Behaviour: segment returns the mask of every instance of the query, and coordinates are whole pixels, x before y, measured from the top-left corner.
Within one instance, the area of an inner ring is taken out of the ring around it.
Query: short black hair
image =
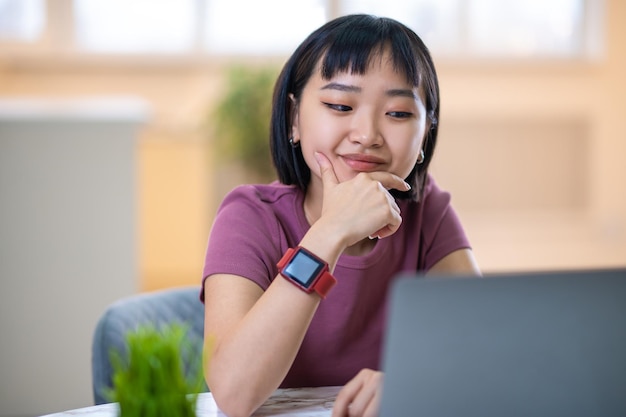
[[[419,201],[426,179],[428,166],[432,158],[437,138],[440,101],[438,80],[433,61],[426,46],[415,32],[403,24],[393,19],[362,14],[341,16],[328,22],[312,33],[303,41],[285,64],[277,80],[273,95],[270,135],[270,143],[272,159],[281,183],[298,185],[305,193],[312,174],[305,162],[300,147],[292,147],[289,141],[294,114],[297,107],[293,105],[290,95],[298,102],[307,83],[317,68],[321,68],[321,76],[327,80],[340,72],[348,71],[363,75],[367,70],[373,56],[381,55],[388,47],[391,52],[391,59],[395,69],[405,75],[409,83],[415,87],[422,88],[425,94],[425,106],[430,125],[423,142],[424,161],[414,166],[406,180],[413,187],[409,192],[391,191],[396,198],[409,198]]]

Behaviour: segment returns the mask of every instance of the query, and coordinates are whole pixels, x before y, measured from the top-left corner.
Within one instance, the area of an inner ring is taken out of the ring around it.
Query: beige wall
[[[591,267],[626,264],[626,165],[622,161],[626,152],[626,26],[626,3],[619,0],[607,1],[607,47],[605,56],[594,63],[547,63],[516,65],[512,63],[475,64],[438,60],[443,100],[440,145],[433,169],[440,183],[453,193],[453,200],[472,240],[479,261],[485,271]],[[116,60],[100,63],[59,58],[10,60],[0,58],[0,96],[78,97],[96,95],[133,95],[143,97],[154,107],[153,118],[138,140],[140,289],[145,290],[199,282],[206,242],[214,212],[225,188],[232,186],[214,171],[211,141],[199,127],[221,88],[221,63],[132,62]]]
[[[626,17],[626,4],[617,0],[607,2],[606,52],[598,62],[528,66],[450,66],[443,62],[440,67],[444,113],[440,151],[435,168],[441,181],[452,191],[461,215],[472,239],[480,262],[486,270],[516,270],[613,266],[626,264],[626,165],[621,161],[626,153],[626,30],[622,23]]]

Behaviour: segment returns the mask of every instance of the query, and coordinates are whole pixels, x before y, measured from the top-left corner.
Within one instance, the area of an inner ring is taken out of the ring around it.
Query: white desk
[[[255,412],[252,416],[259,417],[282,416],[305,417],[326,417],[330,416],[335,399],[340,387],[321,387],[317,388],[279,389],[275,394],[268,399],[264,405]],[[101,417],[117,417],[118,407],[117,403],[111,403],[68,411],[49,415],[43,417],[65,417],[78,416]],[[196,411],[197,417],[212,417],[225,416],[217,407],[211,393],[203,393],[198,396]]]

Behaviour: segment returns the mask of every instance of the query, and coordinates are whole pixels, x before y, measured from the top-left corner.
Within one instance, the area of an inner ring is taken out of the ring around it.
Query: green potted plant
[[[229,68],[227,74],[226,89],[209,118],[211,129],[220,163],[239,164],[258,182],[267,182],[275,178],[275,174],[271,160],[269,145],[269,128],[273,87],[278,73],[277,68],[270,66],[247,66],[237,65]]]
[[[186,328],[178,324],[158,327],[145,326],[127,334],[126,338],[128,350],[125,356],[118,352],[111,352],[113,371],[113,388],[110,394],[111,400],[119,403],[119,413],[121,417],[194,417],[197,395],[201,390],[203,382],[202,375],[201,358],[189,358],[195,353],[186,339]],[[194,364],[193,369],[185,369],[184,362]]]

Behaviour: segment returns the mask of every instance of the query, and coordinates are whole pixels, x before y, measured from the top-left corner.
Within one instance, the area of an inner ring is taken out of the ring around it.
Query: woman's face
[[[318,165],[314,157],[315,152],[322,152],[330,161],[340,182],[349,180],[361,172],[387,171],[406,179],[415,165],[428,127],[423,91],[408,83],[404,74],[395,71],[388,52],[379,57],[374,57],[365,74],[361,75],[345,72],[339,73],[329,80],[324,80],[318,67],[304,88],[296,110],[292,128],[293,140],[300,142],[304,158],[312,173],[310,187],[320,190],[321,182]]]

